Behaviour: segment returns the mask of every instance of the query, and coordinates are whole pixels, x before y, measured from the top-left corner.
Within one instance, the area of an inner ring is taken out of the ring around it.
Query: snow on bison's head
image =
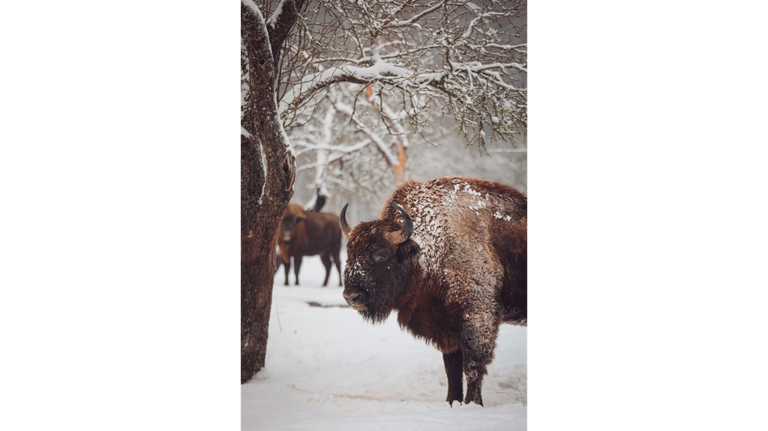
[[[413,273],[416,261],[412,258],[418,254],[420,248],[410,237],[413,230],[413,223],[407,212],[400,205],[394,204],[403,219],[403,223],[391,220],[378,220],[360,223],[352,229],[346,221],[346,204],[342,210],[340,216],[340,224],[343,232],[348,239],[347,250],[348,254],[344,277],[344,288],[343,295],[345,300],[367,320],[374,322],[380,322],[386,319],[391,311],[399,307],[398,299],[404,293]]]

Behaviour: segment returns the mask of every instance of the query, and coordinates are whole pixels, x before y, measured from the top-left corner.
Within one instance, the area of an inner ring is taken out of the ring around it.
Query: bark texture
[[[267,342],[275,265],[276,233],[286,207],[292,196],[295,173],[294,157],[289,150],[289,146],[279,118],[274,91],[276,72],[273,49],[279,50],[293,22],[282,18],[273,30],[277,31],[275,40],[270,41],[270,34],[265,25],[263,15],[241,2],[241,31],[242,53],[241,61],[244,91],[241,124],[242,128],[241,139],[241,383],[247,382],[264,366]],[[292,13],[295,22],[296,8],[292,1],[283,13]]]

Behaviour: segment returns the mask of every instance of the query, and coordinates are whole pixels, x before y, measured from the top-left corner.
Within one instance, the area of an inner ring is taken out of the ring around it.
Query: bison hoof
[[[452,408],[452,404],[454,401],[458,401],[460,405],[462,402],[463,395],[463,391],[459,390],[460,391],[450,390],[449,391],[446,400],[451,406]]]
[[[470,402],[474,402],[477,404],[481,406],[483,406],[483,402],[481,396],[479,396],[479,395],[473,398],[470,398],[469,394],[465,399],[464,402],[464,404],[469,404]]]

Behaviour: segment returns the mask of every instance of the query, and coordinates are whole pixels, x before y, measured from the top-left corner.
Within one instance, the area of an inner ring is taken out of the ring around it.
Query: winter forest
[[[351,224],[377,219],[387,198],[404,182],[458,176],[499,182],[527,194],[527,48],[526,1],[470,0],[391,0],[374,2],[351,0],[241,0],[241,341],[242,429],[467,429],[526,429],[526,326],[502,325],[499,329],[494,358],[483,383],[484,406],[444,401],[449,384],[440,351],[400,328],[394,314],[382,324],[373,325],[348,306],[340,286],[346,260],[346,236],[341,239],[341,276],[332,268],[327,288],[322,286],[327,271],[318,255],[306,256],[299,271],[300,285],[295,285],[295,259],[289,273],[278,267],[281,224],[290,202],[310,213],[314,208],[338,216],[347,203],[346,218]]]

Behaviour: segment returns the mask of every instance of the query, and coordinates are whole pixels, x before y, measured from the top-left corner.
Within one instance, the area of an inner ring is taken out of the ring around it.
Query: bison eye
[[[390,258],[388,250],[382,250],[375,252],[372,254],[372,258],[375,263],[383,263],[385,262]]]

